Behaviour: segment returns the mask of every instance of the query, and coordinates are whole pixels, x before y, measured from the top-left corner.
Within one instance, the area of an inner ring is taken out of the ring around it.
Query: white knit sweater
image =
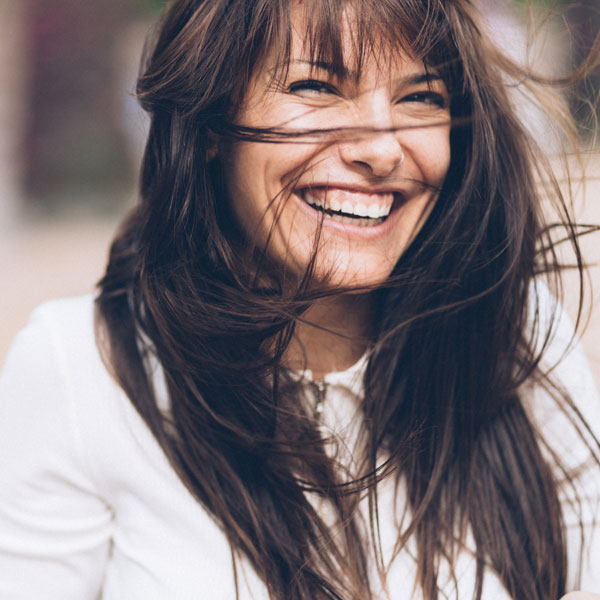
[[[49,302],[35,311],[28,326],[17,336],[0,378],[0,600],[231,600],[236,598],[230,548],[218,524],[193,498],[177,477],[149,430],[105,368],[94,341],[92,296]],[[584,514],[587,536],[583,564],[578,563],[579,539],[574,514],[563,496],[569,551],[571,588],[581,565],[581,588],[600,593],[600,537],[591,527],[592,517],[600,515],[600,479],[597,467],[590,467],[581,477],[585,497]],[[363,361],[349,370],[325,376],[328,388],[322,419],[325,427],[333,430],[343,440],[351,440],[355,428]],[[595,430],[600,431],[600,402],[582,351],[576,344],[555,371]],[[584,462],[588,454],[566,420],[542,393],[531,393],[530,408],[552,444],[573,466]],[[374,584],[381,599],[407,600],[421,597],[414,589],[415,565],[410,546],[400,553],[391,566],[386,586]],[[394,506],[394,490],[384,482],[381,487],[379,513],[384,556],[391,556],[397,532],[397,518],[402,512],[401,500]],[[452,581],[442,581],[448,598],[471,599],[476,565],[466,550],[456,564],[458,590]],[[241,600],[266,600],[266,587],[242,559],[239,579]],[[569,321],[563,318],[547,359],[549,365],[561,355],[571,331]],[[487,570],[483,596],[484,600],[508,599],[494,572]]]

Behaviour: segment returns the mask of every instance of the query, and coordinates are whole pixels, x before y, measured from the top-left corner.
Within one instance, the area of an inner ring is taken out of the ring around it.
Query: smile
[[[377,193],[369,193],[340,189],[322,187],[324,188],[306,188],[298,191],[297,195],[312,208],[323,213],[328,217],[343,224],[365,227],[371,227],[382,223],[390,214],[394,200],[393,192]]]

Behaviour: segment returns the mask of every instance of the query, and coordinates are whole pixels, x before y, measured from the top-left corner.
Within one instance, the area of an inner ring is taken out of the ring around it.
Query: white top
[[[230,548],[218,525],[181,483],[152,435],[123,392],[107,372],[94,341],[92,296],[49,302],[35,311],[28,326],[17,336],[0,379],[0,600],[193,600],[232,600],[235,596]],[[346,371],[327,375],[328,392],[323,415],[325,427],[335,427],[340,436],[353,434],[343,428],[351,427],[358,402],[362,363]],[[576,344],[555,370],[592,426],[600,424],[600,402],[582,351]],[[588,537],[582,573],[582,588],[600,593],[600,537],[591,526],[593,515],[599,515],[600,489],[599,469],[591,466],[582,479],[585,497],[584,516]],[[532,408],[554,447],[570,452],[570,464],[582,463],[588,454],[564,418],[541,394],[532,394]],[[397,557],[390,570],[387,589],[374,590],[381,599],[406,600],[421,597],[414,589],[415,564],[409,547]],[[392,486],[382,484],[380,494],[380,520],[384,556],[390,556],[396,534],[395,516],[402,513],[402,506],[394,507]],[[449,598],[471,599],[476,565],[466,550],[457,561],[458,592],[449,580],[443,589]],[[250,567],[242,560],[240,582],[241,600],[267,600],[266,588]],[[562,498],[567,523],[571,587],[577,570],[578,530],[566,498]],[[487,572],[482,598],[492,600],[509,598],[493,572]],[[562,319],[558,339],[568,339],[571,329],[567,319]],[[548,356],[552,362],[564,346],[555,341]]]

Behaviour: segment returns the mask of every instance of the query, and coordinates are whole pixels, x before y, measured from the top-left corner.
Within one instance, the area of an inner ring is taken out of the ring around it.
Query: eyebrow
[[[424,71],[407,75],[398,79],[399,82],[405,85],[417,85],[423,83],[429,83],[435,81],[443,81],[443,78],[435,71]],[[290,61],[290,64],[307,64],[314,68],[323,70],[333,74],[338,74],[338,69],[331,63],[324,61],[318,61],[302,59],[295,59]],[[357,71],[344,68],[342,72],[342,77],[350,79],[357,79]]]

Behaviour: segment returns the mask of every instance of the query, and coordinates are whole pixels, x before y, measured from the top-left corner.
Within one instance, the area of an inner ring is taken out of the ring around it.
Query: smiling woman
[[[291,13],[292,30],[290,60],[284,66],[278,65],[273,51],[253,74],[248,92],[234,122],[253,131],[274,128],[293,137],[279,143],[235,142],[220,152],[233,214],[249,239],[260,248],[273,263],[284,267],[289,275],[299,280],[306,272],[315,251],[319,254],[312,271],[313,279],[333,289],[382,285],[390,276],[398,260],[422,226],[438,196],[450,163],[450,119],[449,96],[441,76],[425,68],[424,62],[390,46],[371,50],[359,69],[335,68],[334,63],[311,60],[303,35],[307,28],[307,10],[296,4]],[[304,336],[304,355],[292,363],[300,367],[304,359],[316,375],[352,365],[366,349],[355,343],[353,354],[340,349],[323,355],[323,339],[314,340],[315,349],[305,348],[314,335]],[[341,49],[344,62],[357,64],[356,13],[347,6],[342,14]],[[329,298],[329,313],[336,302],[354,317],[353,333],[360,332],[366,320],[364,298],[356,294],[346,297]],[[348,346],[338,335],[328,342],[336,346]],[[304,315],[314,324],[315,307]],[[327,321],[325,328],[336,324]]]
[[[303,600],[434,599],[556,600],[572,589],[600,590],[600,538],[594,527],[600,503],[600,400],[571,324],[550,292],[560,268],[536,183],[545,161],[510,107],[506,81],[529,85],[528,74],[500,55],[481,34],[475,8],[466,0],[175,0],[164,13],[138,81],[138,97],[152,119],[141,175],[140,200],[114,242],[98,296],[59,301],[40,308],[15,343],[0,381],[0,597],[61,599],[181,598]],[[566,236],[577,250],[577,228],[565,217]],[[556,204],[564,209],[565,199],[554,189]]]

